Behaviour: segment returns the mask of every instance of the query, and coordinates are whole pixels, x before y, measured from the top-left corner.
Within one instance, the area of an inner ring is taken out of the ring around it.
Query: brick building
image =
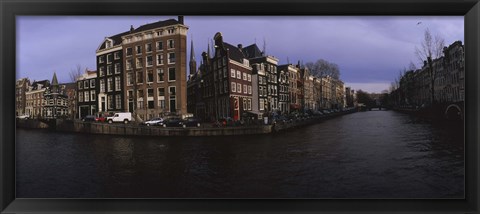
[[[30,80],[27,78],[21,78],[16,81],[16,88],[15,95],[16,93],[15,102],[16,116],[23,115],[25,115],[26,99],[26,90],[27,92],[29,85],[30,87]]]
[[[97,72],[95,71],[85,70],[85,73],[77,79],[76,84],[78,97],[77,95],[77,113],[76,118],[83,118],[88,115],[95,115],[98,111],[97,91],[99,91],[98,86]],[[103,93],[101,98],[105,99]],[[101,78],[102,82],[106,78]]]
[[[126,110],[136,114],[136,119],[144,120],[170,113],[183,114],[187,113],[186,81],[186,38],[188,27],[184,25],[182,16],[179,16],[178,20],[171,19],[143,25],[135,29],[132,26],[129,32],[121,36],[125,63],[124,74],[125,82],[124,93]]]

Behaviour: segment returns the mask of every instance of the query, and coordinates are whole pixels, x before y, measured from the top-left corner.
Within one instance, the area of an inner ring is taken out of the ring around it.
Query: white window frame
[[[231,90],[232,92],[236,92],[236,84],[237,83],[233,82],[231,84]]]
[[[235,73],[236,73],[234,69],[231,69],[231,77],[234,78],[236,77]]]
[[[237,73],[237,77],[236,78],[241,80],[242,76],[241,74],[242,72],[238,70],[236,71]]]
[[[239,83],[237,83],[237,93],[242,93],[242,85]]]
[[[115,79],[115,91],[121,91],[121,81],[120,76],[116,76]]]

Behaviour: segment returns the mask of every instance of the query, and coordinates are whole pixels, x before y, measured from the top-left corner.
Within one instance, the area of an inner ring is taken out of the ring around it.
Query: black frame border
[[[0,99],[0,213],[95,213],[100,212],[117,213],[223,213],[227,212],[244,213],[405,213],[479,213],[479,159],[480,151],[477,143],[480,138],[478,126],[480,118],[479,79],[480,63],[480,0],[366,0],[302,0],[298,1],[288,0],[232,0],[228,1],[214,0],[199,1],[191,0],[144,0],[140,1],[128,0],[105,0],[101,1],[79,0],[0,0],[0,64],[1,68],[0,75],[1,88]],[[465,19],[466,94],[465,107],[467,116],[465,120],[466,143],[465,147],[466,161],[466,174],[465,199],[450,200],[444,199],[425,199],[421,200],[405,199],[280,199],[118,199],[15,199],[15,124],[14,112],[15,70],[15,37],[16,27],[15,16],[20,15],[155,15],[153,14],[172,15],[463,15]]]

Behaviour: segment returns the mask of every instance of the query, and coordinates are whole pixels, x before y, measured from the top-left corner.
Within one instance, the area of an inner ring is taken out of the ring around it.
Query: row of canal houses
[[[418,107],[431,105],[433,103],[457,103],[465,101],[465,66],[464,62],[465,58],[464,51],[464,46],[461,41],[456,41],[443,49],[443,56],[432,60],[434,71],[433,80],[434,88],[434,100],[432,100],[431,85],[432,87],[432,77],[429,71],[429,67],[426,61],[420,69],[406,71],[402,76],[399,82],[399,87],[391,93],[395,105],[400,106]]]
[[[300,65],[287,64],[279,65],[279,60],[273,56],[267,55],[254,44],[245,47],[241,44],[235,46],[223,41],[223,35],[219,32],[214,35],[213,54],[208,44],[207,52],[203,52],[200,67],[196,67],[196,62],[192,41],[189,67],[190,73],[187,85],[187,110],[203,120],[212,120],[222,118],[231,118],[238,121],[244,117],[256,116],[260,119],[266,114],[287,114],[293,112],[317,111],[322,109],[343,108],[347,105],[346,89],[342,81],[328,77],[317,78],[310,74],[307,68]],[[352,100],[353,92],[348,87],[349,100]]]
[[[245,47],[241,45],[234,46],[224,42],[221,33],[215,34],[211,53],[209,47],[207,52],[203,52],[199,68],[197,66],[192,42],[189,66],[190,73],[187,77],[187,36],[188,26],[184,25],[184,17],[179,15],[178,20],[171,19],[143,25],[112,36],[105,37],[96,50],[96,70],[87,70],[73,83],[59,84],[54,73],[52,80],[33,81],[32,85],[26,77],[17,81],[17,115],[27,114],[35,118],[52,118],[59,117],[82,118],[87,115],[108,114],[115,112],[132,112],[137,122],[168,114],[193,115],[205,120],[224,118],[241,119],[247,114],[262,115],[266,113],[289,113],[293,111],[300,111],[339,108],[343,108],[354,93],[348,87],[346,92],[342,81],[327,77],[318,79],[309,74],[308,68],[291,64],[279,65],[279,60],[260,51],[256,44]]]

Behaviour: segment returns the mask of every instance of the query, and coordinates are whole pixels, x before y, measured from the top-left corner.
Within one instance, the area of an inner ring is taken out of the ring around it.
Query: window
[[[248,78],[247,78],[250,83],[251,81],[251,79],[252,75],[250,74],[247,75]]]
[[[116,74],[120,73],[121,67],[120,68],[120,63],[116,63],[115,65],[115,69],[113,70],[115,70],[115,74]]]
[[[136,73],[137,75],[136,76],[136,80],[137,84],[142,84],[143,82],[143,72],[141,71]]]
[[[127,85],[129,86],[133,85],[133,81],[132,72],[128,72],[127,75]]]
[[[84,102],[84,96],[83,98],[84,94],[83,93],[79,93],[79,102]],[[34,106],[36,103],[35,104],[36,100],[34,100],[34,101]]]
[[[85,89],[88,89],[89,85],[89,81],[87,80],[83,81],[84,85],[83,83]]]
[[[121,91],[121,83],[120,78],[121,77],[117,76],[115,78],[115,90],[117,91]]]
[[[115,105],[116,109],[121,109],[121,95],[115,95]]]
[[[95,86],[95,79],[91,79],[90,82],[90,88],[94,88]]]
[[[172,34],[175,33],[175,29],[171,28],[173,29],[168,29],[167,33],[168,31],[168,34]]]
[[[168,73],[169,71],[168,76],[168,81],[174,81],[176,80],[175,73],[175,68],[168,68]]]
[[[111,75],[113,71],[112,72],[112,67],[113,66],[109,65],[107,67],[107,75]]]
[[[158,96],[165,96],[165,88],[161,87],[159,88],[158,89]]]
[[[113,90],[112,83],[113,85],[113,79],[112,78],[108,78],[107,83],[107,89],[109,92]]]
[[[128,59],[127,61],[126,59],[126,68],[127,70],[131,70],[132,68],[132,59]]]
[[[120,59],[120,52],[118,51],[114,53],[114,59]]]
[[[105,45],[107,49],[108,48],[111,48],[112,46],[112,42],[108,40],[107,40]]]
[[[83,89],[83,86],[82,81],[78,81],[77,83],[78,85],[78,89]],[[27,99],[30,99],[30,95],[27,95]]]
[[[247,99],[243,98],[245,99],[242,99],[243,103],[243,110],[247,110]]]
[[[105,75],[105,71],[103,66],[101,67],[99,67],[99,76],[104,76]]]
[[[165,99],[166,98],[163,97],[159,98],[159,103],[158,101],[159,107],[159,108],[164,109],[165,107]]]
[[[153,44],[150,43],[146,44],[146,52],[152,52],[152,45]]]
[[[99,56],[98,59],[99,63],[104,63],[104,56]]]
[[[176,90],[175,86],[171,86],[170,88],[169,86],[169,95],[170,93],[169,99],[170,97],[169,102],[169,110],[172,112],[176,112],[176,98],[175,93],[176,95]]]
[[[133,98],[133,90],[128,90],[128,95],[127,93],[128,98]]]
[[[237,83],[237,91],[238,93],[242,93],[242,87],[240,83]]]
[[[168,63],[171,64],[175,63],[175,53],[168,53]]]
[[[227,76],[227,67],[223,67],[223,77],[226,78]]]
[[[243,73],[243,80],[245,80],[246,82],[247,78],[247,74],[245,73]]]
[[[168,42],[168,47],[169,49],[174,48],[174,40],[172,39],[170,39],[166,42]]]
[[[163,82],[164,80],[164,74],[163,69],[159,68],[157,70],[157,82]]]
[[[158,41],[156,46],[158,51],[161,50],[163,50],[163,42],[159,41],[159,43]]]
[[[106,80],[102,79],[100,81],[100,92],[105,92],[105,81]]]
[[[163,65],[163,54],[158,54],[157,57],[157,65]]]
[[[136,53],[137,55],[142,53],[142,47],[140,46],[136,46]]]
[[[127,48],[126,51],[126,56],[130,56],[134,53],[133,52],[132,48]]]
[[[152,100],[148,100],[148,109],[154,109],[154,101]]]
[[[252,110],[252,103],[251,99],[249,99],[247,100],[248,104],[248,110]]]
[[[113,60],[112,56],[113,58],[112,54],[108,54],[107,57],[107,64],[111,64]]]
[[[241,72],[237,70],[237,79],[241,79]]]
[[[248,94],[252,94],[252,86],[248,86]]]
[[[91,98],[90,99],[91,101],[95,101],[96,99],[96,94],[95,90],[91,90],[90,92]]]
[[[85,102],[89,102],[91,100],[89,99],[90,97],[89,91],[84,91],[84,98]]]
[[[235,78],[235,70],[233,69],[231,69],[231,77],[234,78]]]
[[[142,68],[143,63],[142,58],[137,58],[136,61],[136,67],[138,68]]]
[[[137,97],[139,98],[143,98],[144,97],[143,90],[141,89],[137,91]]]
[[[108,109],[113,109],[113,95],[108,95]]]
[[[247,85],[243,85],[243,90],[244,94],[247,94],[248,93],[247,89]]]
[[[151,55],[146,57],[147,61],[147,67],[149,67],[153,66],[153,58]]]
[[[149,97],[153,97],[154,95],[154,90],[150,88],[148,89],[147,90],[147,96]]]
[[[155,81],[153,80],[154,78],[153,72],[154,71],[151,70],[147,71],[147,82],[151,83],[151,82]]]
[[[236,83],[232,82],[231,84],[231,88],[232,92],[236,92]]]

